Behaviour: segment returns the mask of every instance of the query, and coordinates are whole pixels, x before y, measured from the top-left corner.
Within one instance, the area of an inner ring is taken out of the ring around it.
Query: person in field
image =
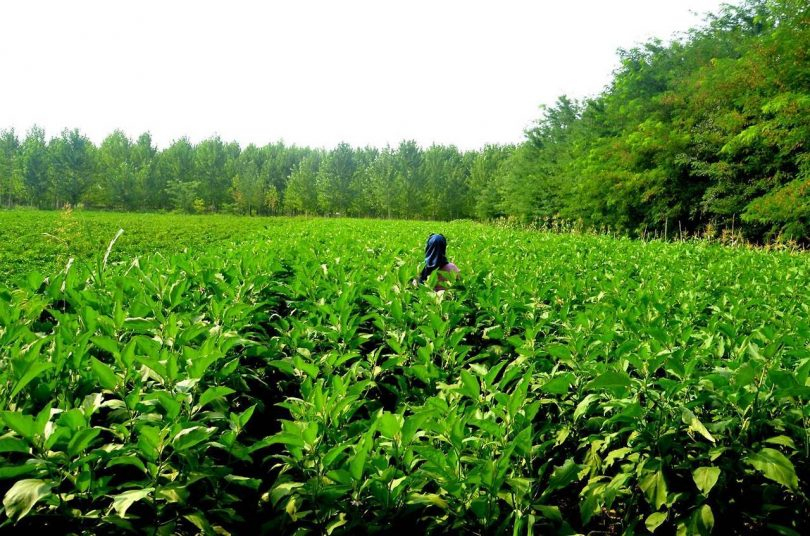
[[[424,266],[420,274],[419,283],[425,283],[429,277],[431,273],[438,270],[438,280],[439,284],[433,289],[436,291],[442,291],[446,289],[440,284],[446,282],[448,278],[442,273],[459,273],[460,271],[456,265],[448,261],[446,254],[446,249],[447,245],[446,238],[441,234],[431,234],[426,243]]]

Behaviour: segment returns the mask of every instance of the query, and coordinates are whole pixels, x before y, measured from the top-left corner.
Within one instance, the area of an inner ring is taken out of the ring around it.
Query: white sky
[[[194,143],[216,133],[225,140],[262,145],[282,139],[288,144],[331,147],[343,140],[355,146],[396,144],[403,139],[414,139],[425,147],[434,142],[472,150],[488,143],[513,143],[523,139],[523,129],[539,116],[538,105],[552,104],[561,93],[577,98],[599,94],[618,64],[616,49],[630,47],[654,36],[666,39],[699,23],[704,12],[717,10],[720,0],[493,0],[485,2],[466,0],[291,0],[287,1],[71,0],[7,0],[0,3],[0,129],[14,127],[21,137],[34,123],[46,129],[46,137],[56,136],[64,128],[78,128],[97,143],[118,127],[133,138],[147,130],[161,149],[184,134]]]

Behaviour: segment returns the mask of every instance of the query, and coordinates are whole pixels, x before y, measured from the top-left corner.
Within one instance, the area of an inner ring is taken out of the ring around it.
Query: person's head
[[[442,234],[431,234],[426,242],[425,253],[426,259],[435,255],[445,256],[447,244],[446,239]]]
[[[449,263],[446,256],[446,249],[447,245],[446,238],[441,234],[431,234],[427,241],[425,249],[425,265],[420,275],[420,281],[424,282],[433,271]]]

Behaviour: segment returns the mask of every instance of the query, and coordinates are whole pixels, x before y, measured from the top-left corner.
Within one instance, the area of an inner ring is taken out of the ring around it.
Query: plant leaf
[[[99,382],[103,388],[113,390],[117,387],[119,379],[118,377],[109,366],[103,363],[95,357],[91,357],[91,367]]]
[[[710,441],[714,443],[716,441],[699,419],[695,416],[693,412],[687,408],[684,408],[682,414],[682,421],[689,426],[687,428],[691,431],[697,432]]]
[[[16,521],[27,515],[35,504],[43,498],[51,494],[52,485],[39,479],[24,479],[16,482],[6,493],[3,500],[6,515],[11,519]]]
[[[113,496],[113,503],[112,507],[120,517],[125,518],[127,510],[136,502],[145,498],[152,492],[154,491],[154,487],[144,488],[145,489],[127,491]]]
[[[655,512],[647,517],[645,521],[645,525],[652,534],[659,526],[665,522],[668,516],[668,512]]]
[[[703,495],[708,496],[710,490],[713,488],[717,481],[721,472],[720,468],[712,466],[708,466],[706,467],[700,467],[694,470],[692,474],[694,482]]]
[[[766,447],[761,449],[758,453],[748,456],[745,461],[750,464],[767,478],[775,481],[794,491],[798,489],[798,479],[792,462],[780,452],[771,448]]]

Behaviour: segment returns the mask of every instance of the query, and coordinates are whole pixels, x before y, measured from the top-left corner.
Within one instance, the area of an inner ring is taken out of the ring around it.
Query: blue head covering
[[[420,274],[420,282],[424,282],[430,275],[434,271],[449,263],[446,254],[446,247],[447,245],[445,237],[441,234],[431,234],[427,242],[425,250],[425,265]]]

